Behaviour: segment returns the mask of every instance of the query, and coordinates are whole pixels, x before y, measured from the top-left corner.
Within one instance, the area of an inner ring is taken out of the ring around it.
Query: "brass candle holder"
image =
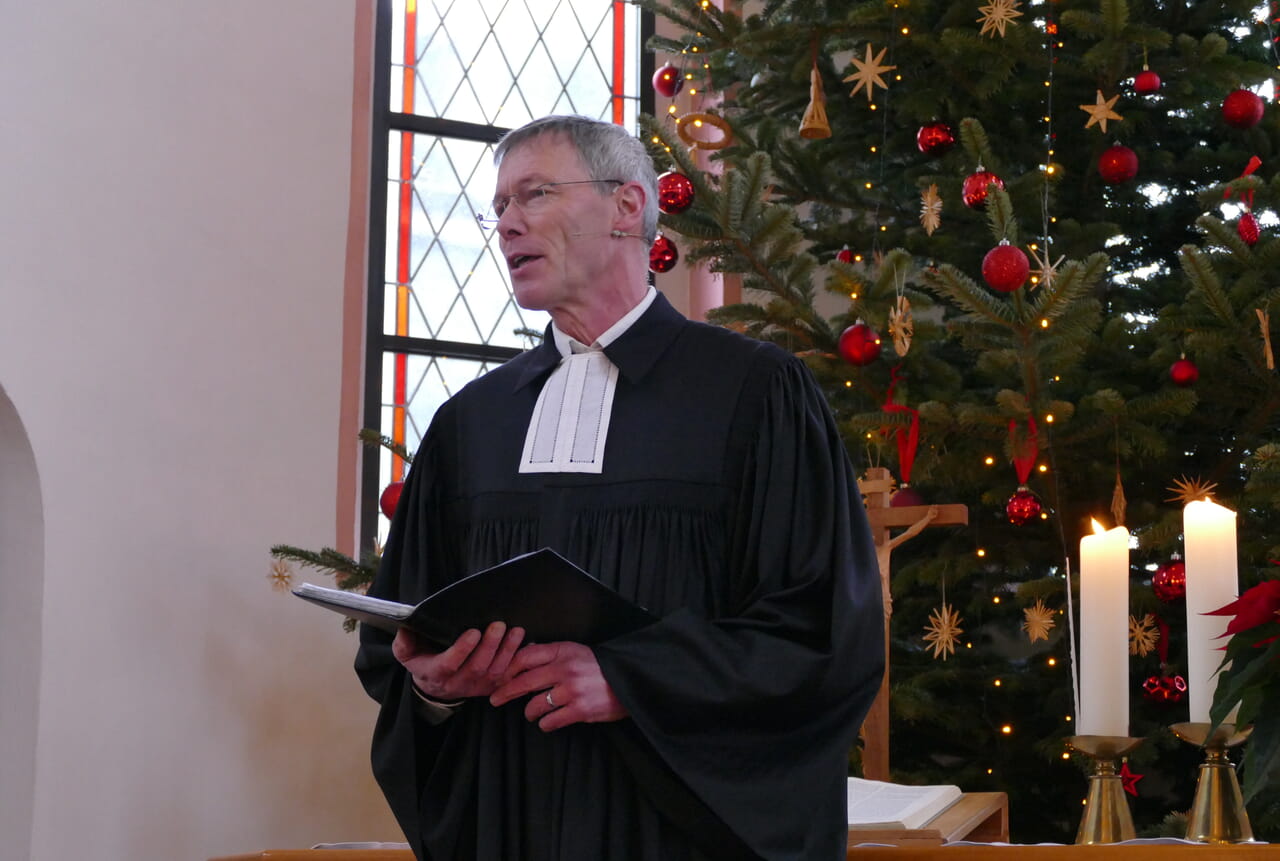
[[[1234,724],[1222,723],[1215,730],[1210,722],[1185,722],[1171,725],[1171,730],[1179,739],[1203,748],[1206,760],[1201,764],[1193,804],[1188,816],[1186,839],[1202,843],[1225,844],[1253,842],[1253,835],[1234,768],[1227,755],[1227,750],[1244,742],[1252,732],[1252,726],[1238,730]]]
[[[1136,833],[1121,779],[1116,767],[1116,760],[1124,756],[1141,744],[1142,738],[1085,735],[1070,737],[1067,741],[1069,747],[1089,757],[1093,762],[1084,812],[1075,841],[1077,845],[1114,843],[1135,838]]]

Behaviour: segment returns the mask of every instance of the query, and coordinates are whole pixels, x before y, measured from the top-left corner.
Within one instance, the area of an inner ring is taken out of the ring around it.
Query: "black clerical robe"
[[[548,545],[661,618],[649,627],[593,647],[602,671],[631,717],[616,723],[577,725],[546,734],[523,718],[524,699],[495,709],[482,699],[470,701],[436,726],[418,716],[409,676],[392,658],[386,633],[363,627],[356,670],[381,708],[373,739],[373,769],[417,856],[442,861],[601,861],[757,858],[794,861],[844,858],[846,756],[883,674],[882,607],[875,555],[853,473],[823,396],[800,360],[774,346],[683,318],[660,296],[635,324],[604,350],[620,371],[601,474],[517,472],[526,430],[539,391],[560,358],[551,339],[465,387],[438,411],[409,472],[371,595],[412,603],[454,580],[522,553]]]

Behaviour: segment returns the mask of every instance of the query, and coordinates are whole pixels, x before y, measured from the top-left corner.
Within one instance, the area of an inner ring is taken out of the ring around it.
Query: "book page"
[[[915,786],[849,778],[847,796],[848,823],[852,827],[896,827],[908,829],[919,828],[960,797],[962,793],[958,787],[949,785]]]
[[[293,594],[310,601],[321,604],[332,609],[344,608],[390,620],[404,620],[414,608],[410,605],[371,597],[364,594],[303,583],[293,590]]]

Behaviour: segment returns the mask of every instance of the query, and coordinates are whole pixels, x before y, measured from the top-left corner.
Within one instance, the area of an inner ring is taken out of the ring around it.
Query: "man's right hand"
[[[434,652],[423,648],[409,630],[401,628],[392,643],[393,656],[406,668],[418,689],[433,701],[450,702],[472,697],[488,697],[499,685],[512,659],[522,643],[525,633],[523,628],[516,627],[509,630],[504,622],[492,622],[483,633],[475,629],[466,630],[445,652]]]

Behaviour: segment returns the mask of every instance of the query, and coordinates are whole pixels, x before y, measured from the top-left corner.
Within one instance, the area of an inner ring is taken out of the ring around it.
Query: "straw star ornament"
[[[1046,607],[1041,599],[1037,599],[1036,603],[1032,607],[1024,608],[1024,616],[1025,620],[1021,626],[1031,642],[1049,639],[1049,632],[1055,626],[1054,611]]]
[[[958,626],[962,618],[945,602],[941,607],[932,611],[929,618],[929,624],[925,629],[927,633],[923,639],[929,644],[934,658],[942,657],[944,662],[949,655],[954,654],[957,638],[964,630]]]
[[[873,87],[877,86],[881,88],[887,89],[887,84],[883,77],[883,73],[896,69],[896,65],[882,66],[882,61],[887,51],[887,47],[880,50],[873,60],[872,53],[872,47],[869,42],[866,46],[865,58],[859,61],[856,57],[850,60],[858,71],[842,80],[846,82],[855,82],[855,86],[849,96],[854,96],[865,86],[868,102],[873,99]]]
[[[975,20],[983,24],[979,35],[987,35],[993,32],[997,32],[1002,39],[1005,35],[1005,29],[1007,25],[1014,23],[1014,18],[1022,16],[1022,12],[1017,10],[1018,0],[993,0],[987,5],[978,8],[982,16]]]
[[[1113,110],[1119,98],[1119,94],[1105,100],[1101,90],[1097,90],[1095,104],[1079,104],[1080,109],[1090,115],[1085,127],[1087,129],[1095,124],[1099,124],[1102,132],[1107,133],[1107,121],[1112,120],[1120,121],[1124,118]]]

